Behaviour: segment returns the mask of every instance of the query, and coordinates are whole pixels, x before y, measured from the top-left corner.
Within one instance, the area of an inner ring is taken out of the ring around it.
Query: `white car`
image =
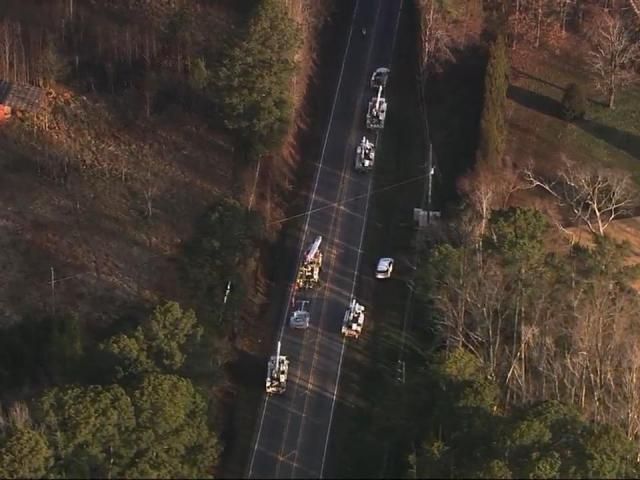
[[[383,279],[390,278],[393,268],[394,262],[393,258],[388,258],[380,258],[377,265],[375,276],[379,279]]]

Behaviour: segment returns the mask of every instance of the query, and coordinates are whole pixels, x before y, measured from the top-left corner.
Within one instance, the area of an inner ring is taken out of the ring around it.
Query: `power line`
[[[46,284],[52,286],[52,289],[54,284],[58,284],[64,281],[87,275],[91,274],[96,275],[95,268],[91,269],[80,272],[63,277],[59,278],[55,278],[52,273],[50,280],[47,281]],[[144,260],[140,261],[137,265],[140,266],[144,265],[157,258],[164,257],[168,256],[165,254],[156,254],[148,257]],[[32,277],[37,274],[33,274],[29,276]],[[45,285],[43,281],[41,285]]]
[[[343,205],[349,202],[363,198],[404,185],[426,178],[427,174],[423,174],[418,176],[403,180],[371,191],[369,196],[367,193],[359,195],[337,202],[332,202],[326,205],[312,209],[307,210],[307,211],[278,220],[269,223],[269,225],[279,224],[291,220],[305,216],[325,209]]]

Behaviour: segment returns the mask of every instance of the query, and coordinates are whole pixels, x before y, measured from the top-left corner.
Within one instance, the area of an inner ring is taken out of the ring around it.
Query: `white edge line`
[[[346,339],[343,337],[338,368],[336,384],[333,394],[328,428],[324,447],[320,473],[319,477],[323,479],[326,458],[329,440],[331,434],[332,424],[340,378],[342,365],[346,343]],[[353,281],[351,296],[352,297],[355,290],[355,285],[359,269],[360,260],[362,249],[362,244],[364,237],[368,215],[369,197],[373,180],[371,176],[367,196],[367,202],[365,208],[364,220],[361,235]],[[392,44],[392,50],[390,64],[393,62],[396,38],[404,0],[400,0],[400,7],[398,11]]]
[[[365,209],[363,220],[363,227],[361,233],[355,271],[357,272],[359,268],[360,256],[361,248],[363,240],[367,215],[372,184],[372,178],[370,175],[367,189]],[[366,94],[366,88],[368,84],[368,74],[366,71],[363,76],[363,84],[364,88],[358,97],[356,112],[359,111]],[[372,29],[371,30],[373,36],[377,30],[380,13],[383,0],[379,0],[377,6]],[[375,44],[375,37],[370,42],[367,52],[365,65],[368,67],[370,63]],[[317,358],[317,350],[318,344],[316,344],[307,387],[307,394],[311,386],[313,374],[313,367]],[[345,158],[347,158],[347,162],[342,172],[342,178],[346,174],[347,184],[352,177],[349,172],[349,165],[352,161],[350,157],[345,154]],[[299,433],[300,440],[305,423],[304,412],[306,412],[307,404],[309,396],[307,395],[304,402],[303,415]],[[296,449],[296,454],[294,458],[294,465],[291,478],[295,478],[295,473],[297,462],[298,451]],[[339,380],[339,375],[342,359],[342,354],[341,352],[338,369],[337,383]],[[321,468],[320,479],[322,476],[325,454],[323,450],[323,460]],[[344,338],[342,338],[342,343],[341,350],[345,347]],[[379,136],[376,132],[376,147],[377,145]],[[341,203],[339,198],[336,207]],[[358,118],[354,118],[353,126]],[[355,276],[351,283],[355,283]],[[334,239],[334,243],[338,240]],[[353,287],[352,292],[351,297],[353,294]]]
[[[352,16],[347,43],[343,56],[339,77],[334,97],[328,125],[326,130],[319,164],[316,170],[314,186],[308,206],[308,211],[312,210],[320,175],[322,168],[327,144],[332,124],[343,75],[346,62],[347,55],[349,51],[356,15],[360,0],[356,0]],[[251,477],[256,454],[261,435],[269,397],[265,394],[259,429],[258,430],[250,463],[248,477]],[[296,266],[297,271],[305,244],[306,237],[310,220],[311,214],[309,213],[306,220],[302,236],[300,238],[300,246]],[[291,300],[293,296],[293,288],[290,288],[289,297],[285,309],[285,313],[278,339],[279,342],[282,339]]]

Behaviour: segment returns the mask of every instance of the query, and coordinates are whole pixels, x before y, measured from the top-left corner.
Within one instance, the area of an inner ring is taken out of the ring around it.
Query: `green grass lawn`
[[[508,109],[509,136],[507,154],[517,163],[522,164],[531,160],[544,169],[556,169],[563,156],[571,160],[627,170],[640,184],[640,84],[632,85],[621,89],[617,96],[616,107],[613,111],[605,106],[606,98],[593,87],[589,72],[580,57],[567,48],[558,52],[537,51],[514,54]],[[566,86],[571,82],[583,83],[588,93],[589,109],[585,120],[570,124],[560,117],[560,103]]]

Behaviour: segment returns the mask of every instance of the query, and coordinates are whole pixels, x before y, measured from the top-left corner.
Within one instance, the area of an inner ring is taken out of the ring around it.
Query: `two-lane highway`
[[[353,166],[356,146],[365,133],[365,117],[367,101],[374,95],[368,84],[373,69],[382,66],[390,66],[403,0],[356,0],[344,53],[339,59],[341,67],[335,94],[309,201],[308,213],[300,237],[299,260],[303,251],[317,235],[322,235],[324,259],[320,286],[313,296],[310,307],[312,325],[306,330],[293,330],[287,327],[290,302],[284,308],[279,338],[282,342],[282,353],[291,361],[287,391],[281,396],[265,397],[259,416],[254,445],[249,458],[248,476],[252,478],[321,478],[324,473],[343,356],[346,343],[340,333],[343,315],[351,297],[357,293],[357,281],[373,175],[354,172]],[[389,115],[393,115],[393,104],[388,104]],[[360,33],[364,26],[367,34]],[[368,138],[376,138],[369,132]]]

